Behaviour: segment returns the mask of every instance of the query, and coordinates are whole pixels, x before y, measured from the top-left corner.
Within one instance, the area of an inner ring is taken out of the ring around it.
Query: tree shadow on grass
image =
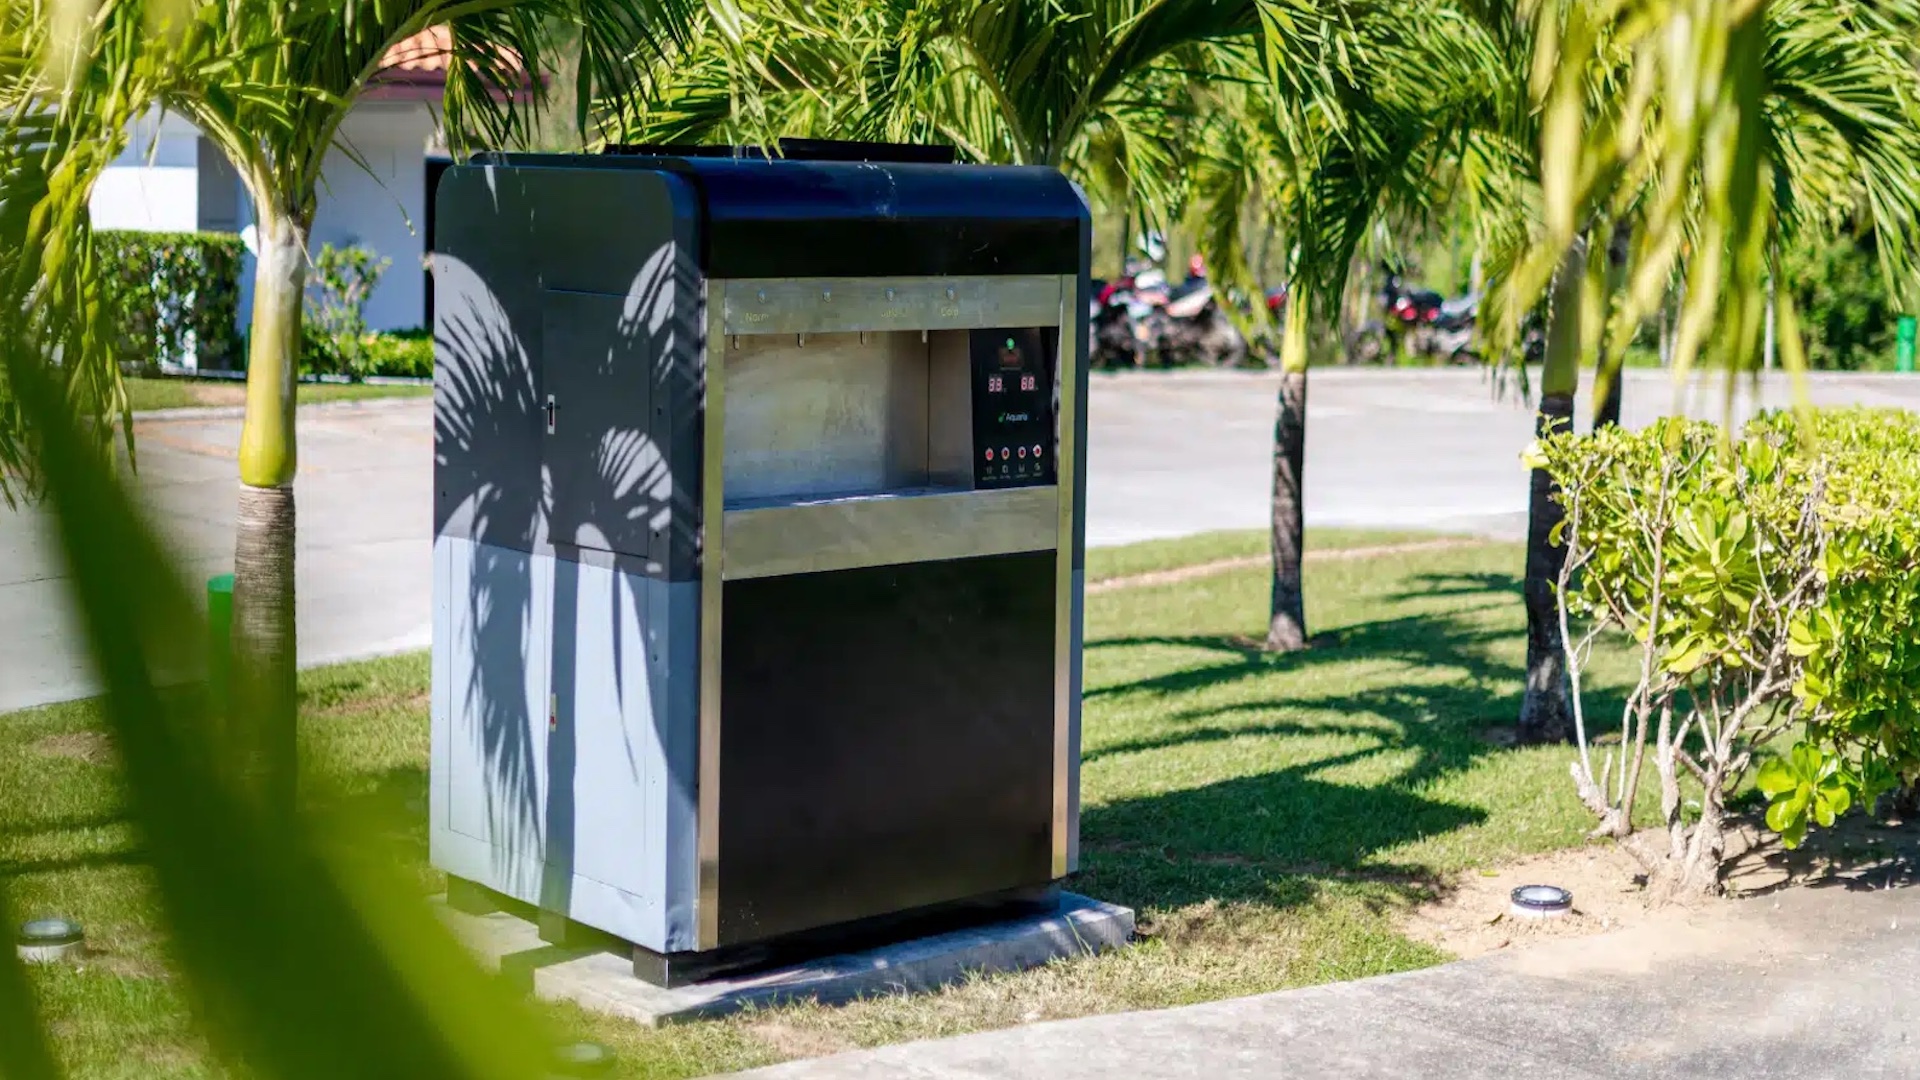
[[[428,864],[429,850],[427,803],[429,796],[429,776],[425,762],[331,777],[325,788],[308,793],[317,810],[339,814],[349,821],[358,834],[385,844],[395,860],[422,868]]]
[[[1340,736],[1363,743],[1359,749],[1254,775],[1087,807],[1081,816],[1087,887],[1117,900],[1158,909],[1214,900],[1289,907],[1310,902],[1334,879],[1370,883],[1367,893],[1381,902],[1429,896],[1440,883],[1435,868],[1380,862],[1379,853],[1487,821],[1485,808],[1432,797],[1432,783],[1506,750],[1484,737],[1485,728],[1510,725],[1518,709],[1523,675],[1517,656],[1497,657],[1495,647],[1522,639],[1518,625],[1489,625],[1485,614],[1519,602],[1519,580],[1503,574],[1433,574],[1410,578],[1410,588],[1386,599],[1410,604],[1438,597],[1453,601],[1447,609],[1381,618],[1331,629],[1304,652],[1272,657],[1253,640],[1224,634],[1119,636],[1090,641],[1089,650],[1157,644],[1199,650],[1206,655],[1183,666],[1090,690],[1091,701],[1142,695],[1170,700],[1230,686],[1250,693],[1247,700],[1172,709],[1159,715],[1159,731],[1088,749],[1085,761],[1141,754],[1128,768],[1154,769],[1154,751],[1247,738]],[[1376,670],[1360,686],[1309,696],[1293,693],[1287,674],[1380,659],[1406,666],[1406,679]],[[1385,754],[1409,761],[1389,778],[1372,784],[1335,783],[1319,774]],[[1622,696],[1618,690],[1588,691],[1589,714],[1617,719]]]
[[[117,866],[146,865],[147,859],[143,849],[129,847],[86,852],[81,854],[12,860],[0,859],[0,880],[88,869]]]
[[[1089,641],[1086,648],[1096,650],[1154,645],[1198,649],[1219,656],[1222,661],[1089,688],[1085,696],[1090,700],[1140,691],[1173,694],[1335,664],[1367,659],[1389,659],[1420,666],[1455,669],[1471,680],[1482,682],[1520,678],[1519,668],[1490,659],[1485,650],[1493,642],[1513,639],[1519,631],[1475,625],[1468,617],[1499,609],[1501,602],[1492,601],[1439,613],[1411,615],[1352,624],[1316,634],[1312,649],[1282,654],[1265,653],[1259,641],[1249,636],[1227,634],[1118,636]]]
[[[1392,595],[1393,600],[1414,600],[1495,594],[1506,595],[1518,600],[1522,595],[1523,579],[1513,574],[1497,572],[1445,571],[1417,575],[1410,579],[1419,588],[1406,590]]]
[[[1262,864],[1301,873],[1359,870],[1375,854],[1416,839],[1480,823],[1488,816],[1482,809],[1433,799],[1404,790],[1397,782],[1372,787],[1335,783],[1310,776],[1329,763],[1317,761],[1294,767],[1090,808],[1083,816],[1082,841],[1090,847],[1120,849],[1131,843],[1214,863]],[[1363,751],[1350,757],[1366,757],[1374,751]]]
[[[116,799],[116,809],[104,811],[46,816],[30,816],[0,824],[0,840],[15,840],[66,832],[103,828],[127,823],[132,819],[125,810],[118,808]]]

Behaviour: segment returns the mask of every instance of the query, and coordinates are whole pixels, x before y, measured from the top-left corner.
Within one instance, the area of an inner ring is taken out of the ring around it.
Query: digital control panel
[[[1057,328],[970,331],[972,377],[974,487],[983,489],[1055,484],[1054,462],[1055,436],[1053,385]]]

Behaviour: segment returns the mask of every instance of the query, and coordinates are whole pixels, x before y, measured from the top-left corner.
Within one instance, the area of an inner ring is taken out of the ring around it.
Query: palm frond
[[[1549,268],[1589,219],[1637,206],[1632,275],[1615,322],[1616,348],[1679,278],[1687,283],[1673,363],[1682,374],[1700,358],[1739,371],[1757,366],[1768,279],[1779,244],[1827,234],[1858,215],[1881,236],[1882,271],[1896,296],[1914,297],[1920,197],[1910,166],[1920,148],[1915,99],[1920,85],[1908,53],[1916,17],[1913,3],[1873,5],[1844,0],[1765,0],[1757,2],[1634,0],[1599,13],[1577,5],[1542,3],[1535,8],[1537,66],[1553,89],[1542,93],[1541,158],[1557,164],[1542,173],[1543,222],[1514,279],[1518,296],[1538,296]],[[1600,99],[1575,92],[1598,68],[1627,92]],[[1796,340],[1784,352],[1790,362],[1801,353]]]

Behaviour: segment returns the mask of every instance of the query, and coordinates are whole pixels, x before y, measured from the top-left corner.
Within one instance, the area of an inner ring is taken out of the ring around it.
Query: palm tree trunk
[[[1274,442],[1271,537],[1273,568],[1269,629],[1264,647],[1271,652],[1288,652],[1303,649],[1307,643],[1302,584],[1304,436],[1306,419],[1307,377],[1308,298],[1305,290],[1297,288],[1301,276],[1296,274],[1289,290],[1281,356],[1281,377]]]
[[[1619,424],[1622,407],[1622,357],[1606,357],[1603,352],[1596,388],[1601,396],[1595,407],[1593,418],[1593,430],[1597,431]]]
[[[1593,417],[1593,431],[1618,425],[1621,417],[1624,350],[1617,354],[1610,353],[1608,328],[1603,325],[1600,341],[1596,381],[1597,400]],[[1625,286],[1627,265],[1632,236],[1631,224],[1624,220],[1615,224],[1609,244],[1604,312],[1611,312],[1614,300]]]
[[[1535,468],[1530,475],[1528,539],[1523,589],[1527,620],[1526,684],[1518,723],[1518,741],[1528,743],[1567,741],[1571,734],[1570,691],[1558,618],[1556,590],[1565,555],[1564,547],[1554,542],[1553,535],[1565,512],[1554,497],[1558,491],[1546,470]],[[1586,246],[1583,239],[1571,246],[1554,279],[1548,342],[1541,377],[1541,397],[1536,418],[1536,438],[1569,429],[1579,374],[1581,291],[1585,272]]]
[[[1769,371],[1774,370],[1777,364],[1776,310],[1775,279],[1770,270],[1766,280],[1766,303],[1764,319],[1763,358],[1763,367]]]
[[[246,411],[239,450],[240,487],[235,546],[233,623],[236,655],[233,706],[227,722],[234,764],[265,808],[277,812],[291,809],[295,785],[296,755],[295,507],[293,483],[296,466],[294,391],[307,260],[308,224],[295,214],[276,214],[263,201],[258,207],[258,242],[248,363]]]

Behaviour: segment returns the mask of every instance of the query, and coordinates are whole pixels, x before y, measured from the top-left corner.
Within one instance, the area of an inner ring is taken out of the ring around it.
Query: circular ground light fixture
[[[1513,890],[1510,896],[1510,909],[1514,915],[1529,918],[1555,918],[1563,916],[1571,911],[1572,895],[1568,890],[1550,885],[1525,885]]]
[[[555,1077],[592,1077],[605,1075],[611,1072],[615,1057],[607,1047],[587,1040],[563,1045],[556,1048],[553,1054],[552,1073]]]
[[[76,957],[84,947],[84,935],[79,923],[64,918],[49,917],[30,920],[20,927],[16,939],[16,954],[24,961],[31,963],[50,963]]]

